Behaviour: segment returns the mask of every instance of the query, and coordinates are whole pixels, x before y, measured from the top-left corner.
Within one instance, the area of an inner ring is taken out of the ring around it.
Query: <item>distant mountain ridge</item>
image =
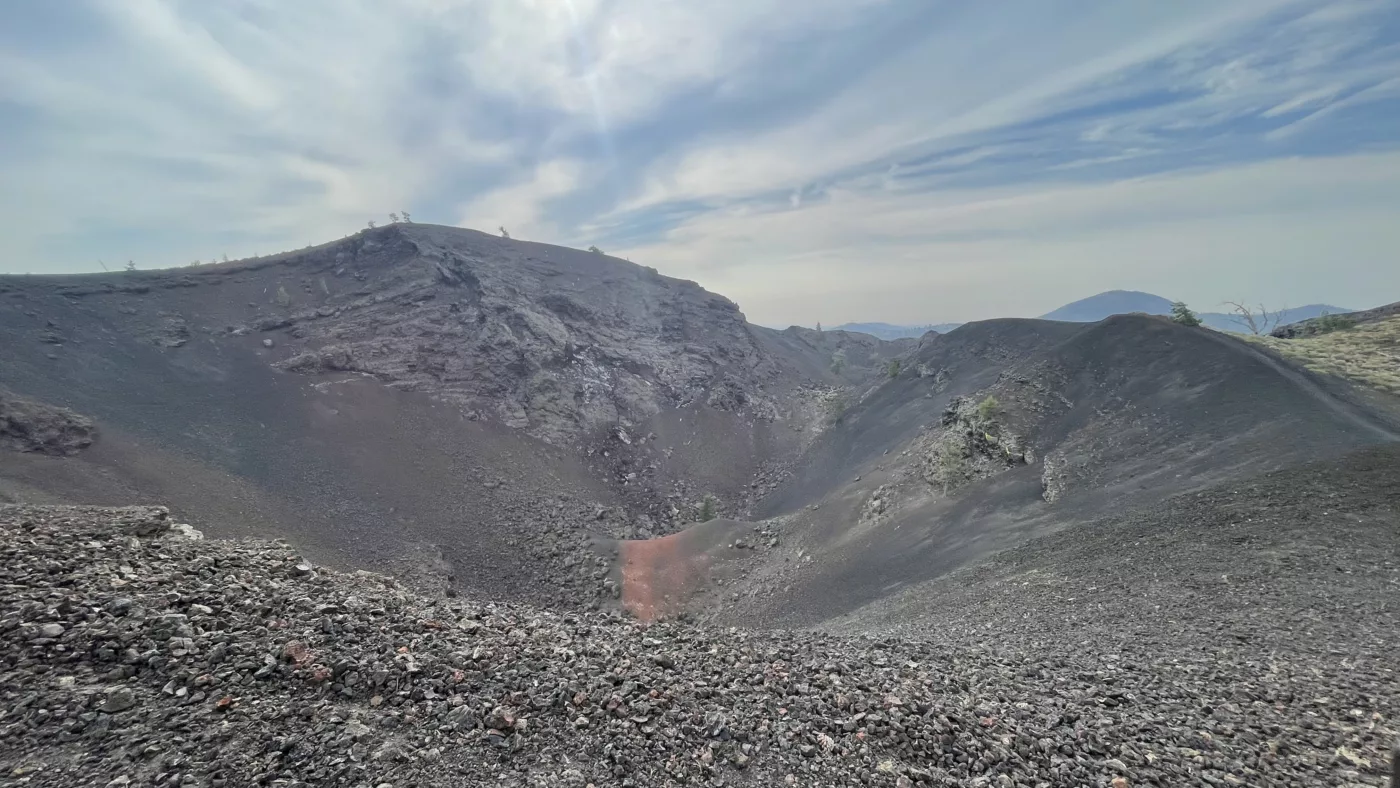
[[[1064,322],[1096,322],[1114,315],[1140,313],[1155,315],[1170,314],[1172,301],[1159,295],[1138,291],[1114,290],[1097,294],[1062,306],[1041,316],[1040,319]],[[945,333],[959,327],[962,323],[947,323],[920,325],[902,325],[879,322],[848,323],[835,327],[841,330],[865,333],[887,340],[908,337],[918,337],[931,330]],[[1311,304],[1280,310],[1276,321],[1271,318],[1269,327],[1294,323],[1318,317],[1324,314],[1342,314],[1353,310],[1328,304]],[[1218,330],[1244,333],[1248,330],[1240,316],[1232,313],[1210,312],[1199,312],[1198,316],[1205,325]]]
[[[1158,295],[1137,291],[1116,290],[1102,293],[1070,303],[1043,315],[1041,319],[1069,322],[1095,322],[1117,314],[1143,313],[1157,315],[1170,314],[1172,301]],[[1346,308],[1325,304],[1311,304],[1298,307],[1280,309],[1276,317],[1270,312],[1269,326],[1288,324],[1317,317],[1324,314],[1337,314],[1352,311]],[[1248,332],[1242,317],[1234,313],[1198,312],[1198,316],[1205,325],[1222,331]]]
[[[863,333],[887,340],[903,338],[917,338],[930,331],[934,331],[938,333],[946,333],[964,324],[961,323],[945,323],[918,325],[900,325],[881,322],[863,322],[861,323],[848,323],[833,327],[833,330],[839,330]]]

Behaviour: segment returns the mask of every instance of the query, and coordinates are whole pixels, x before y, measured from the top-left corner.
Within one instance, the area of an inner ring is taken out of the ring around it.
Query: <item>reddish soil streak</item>
[[[683,602],[709,579],[711,557],[703,552],[694,552],[684,532],[650,540],[627,541],[621,542],[622,605],[641,621],[649,621],[681,609]]]

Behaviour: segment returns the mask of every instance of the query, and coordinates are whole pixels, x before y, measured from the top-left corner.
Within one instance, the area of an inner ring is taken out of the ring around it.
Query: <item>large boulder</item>
[[[0,449],[57,456],[72,455],[90,446],[94,440],[96,429],[91,420],[70,410],[22,398],[4,389],[0,389]]]

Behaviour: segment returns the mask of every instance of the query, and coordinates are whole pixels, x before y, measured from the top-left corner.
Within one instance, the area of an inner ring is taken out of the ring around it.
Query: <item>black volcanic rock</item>
[[[689,786],[1160,785],[1375,784],[1384,777],[1397,686],[1387,654],[1396,614],[1383,595],[1393,579],[1380,546],[1394,546],[1394,527],[1364,522],[1310,550],[1278,554],[1289,571],[1243,571],[1234,583],[1202,574],[1173,598],[1158,575],[1118,568],[1095,589],[1091,565],[1075,561],[1071,577],[1048,576],[1031,585],[1032,616],[993,606],[991,619],[969,614],[914,639],[705,628],[674,622],[644,625],[607,613],[562,614],[520,606],[424,598],[388,577],[314,567],[281,544],[190,539],[159,508],[0,507],[0,774],[33,788],[80,785],[575,786]],[[1025,584],[979,583],[958,590],[975,598]],[[1343,555],[1356,575],[1335,572],[1330,560]],[[1123,542],[1114,558],[1141,556]],[[1163,609],[1134,616],[1145,601]],[[1065,620],[1080,639],[1065,641]],[[1230,633],[1214,630],[1228,616]]]
[[[69,410],[18,397],[0,387],[0,449],[60,456],[75,454],[92,444],[96,431],[91,420]]]

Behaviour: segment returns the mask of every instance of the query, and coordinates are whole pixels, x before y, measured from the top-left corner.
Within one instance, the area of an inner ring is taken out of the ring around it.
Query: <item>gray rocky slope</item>
[[[1394,512],[1394,452],[1351,461],[1355,500],[1314,501],[1308,511],[1346,524],[1306,551],[1255,550],[1274,563],[1236,575],[1171,577],[1200,554],[1187,549],[1197,529],[1116,530],[1120,551],[1142,538],[1159,541],[1153,585],[1175,584],[1175,593],[1138,596],[1132,573],[1110,570],[1095,588],[1093,562],[1055,561],[1033,584],[1041,604],[1029,611],[978,598],[947,627],[906,638],[744,631],[669,623],[646,625],[608,613],[563,613],[413,595],[388,577],[313,567],[280,543],[204,540],[155,508],[0,507],[0,773],[13,785],[663,786],[704,785],[900,786],[1381,785],[1400,700],[1395,664],[1398,566]],[[1000,567],[954,594],[1004,596],[1007,576]],[[1269,538],[1240,519],[1221,541]],[[1012,557],[1012,584],[1030,568]],[[1263,483],[1282,491],[1296,478]]]
[[[27,398],[81,413],[101,430],[93,447],[62,462],[46,455],[0,451],[0,501],[91,503],[161,502],[214,536],[286,536],[320,561],[400,572],[406,567],[469,594],[585,606],[604,592],[585,547],[593,537],[644,537],[675,531],[693,521],[707,498],[720,513],[740,515],[824,427],[831,392],[885,374],[886,363],[908,347],[846,332],[776,331],[749,325],[734,303],[687,282],[605,255],[427,225],[395,225],[296,252],[197,268],[74,276],[0,277],[0,383]]]

